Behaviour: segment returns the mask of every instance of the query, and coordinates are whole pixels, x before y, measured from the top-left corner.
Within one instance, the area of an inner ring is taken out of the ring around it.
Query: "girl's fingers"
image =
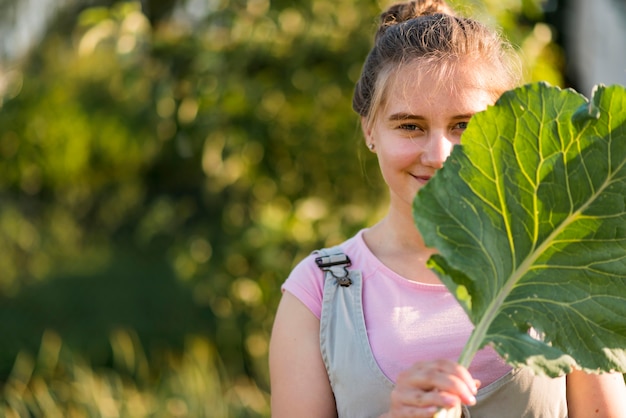
[[[435,414],[441,408],[436,407],[414,408],[416,407],[406,407],[392,411],[394,412],[389,416],[389,418],[432,418]]]
[[[461,402],[472,406],[476,401],[475,397],[479,383],[471,377],[467,369],[449,360],[439,360],[432,362],[416,363],[413,367],[403,372],[398,376],[396,387],[398,393],[407,399],[402,401],[415,406],[423,406],[425,401],[430,402],[430,405],[446,406],[450,405],[450,399],[454,403]]]
[[[480,385],[479,381],[472,378],[467,369],[450,360],[437,360],[437,361],[417,363],[399,375],[396,382],[396,386],[391,395],[391,410],[389,416],[394,418],[409,417],[431,417],[440,409],[448,409],[460,406],[461,403],[472,405],[476,402],[475,396]]]
[[[408,389],[400,388],[392,393],[392,404],[421,408],[429,407],[431,406],[448,408],[457,405],[459,402],[459,397],[449,393],[436,390],[432,390]]]

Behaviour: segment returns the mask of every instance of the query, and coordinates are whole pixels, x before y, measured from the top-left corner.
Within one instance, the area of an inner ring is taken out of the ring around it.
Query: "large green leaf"
[[[563,90],[540,83],[525,86],[505,93],[494,106],[474,116],[462,139],[442,168],[417,195],[414,204],[414,219],[427,244],[439,252],[429,260],[429,265],[459,300],[476,328],[458,362],[467,366],[478,349],[489,343],[512,365],[528,364],[537,371],[553,376],[569,371],[573,365],[588,371],[626,370],[626,87],[616,86],[595,88],[591,102],[572,90]]]

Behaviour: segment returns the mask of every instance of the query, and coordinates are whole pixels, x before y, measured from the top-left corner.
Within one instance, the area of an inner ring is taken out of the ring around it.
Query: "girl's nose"
[[[421,159],[423,164],[437,169],[441,168],[444,162],[450,154],[453,146],[453,142],[449,141],[443,133],[432,132],[427,142],[423,151]]]

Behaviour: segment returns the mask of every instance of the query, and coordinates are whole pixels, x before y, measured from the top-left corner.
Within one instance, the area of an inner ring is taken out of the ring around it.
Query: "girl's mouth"
[[[426,184],[431,178],[431,176],[423,175],[415,175],[411,174],[411,176],[419,182],[423,184]]]

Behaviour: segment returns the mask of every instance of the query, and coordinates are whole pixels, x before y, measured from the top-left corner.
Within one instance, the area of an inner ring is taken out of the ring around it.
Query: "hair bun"
[[[444,0],[413,0],[408,2],[398,3],[393,5],[380,15],[380,25],[379,32],[383,31],[388,27],[397,24],[422,16],[437,14],[443,14],[454,15],[453,11]]]

